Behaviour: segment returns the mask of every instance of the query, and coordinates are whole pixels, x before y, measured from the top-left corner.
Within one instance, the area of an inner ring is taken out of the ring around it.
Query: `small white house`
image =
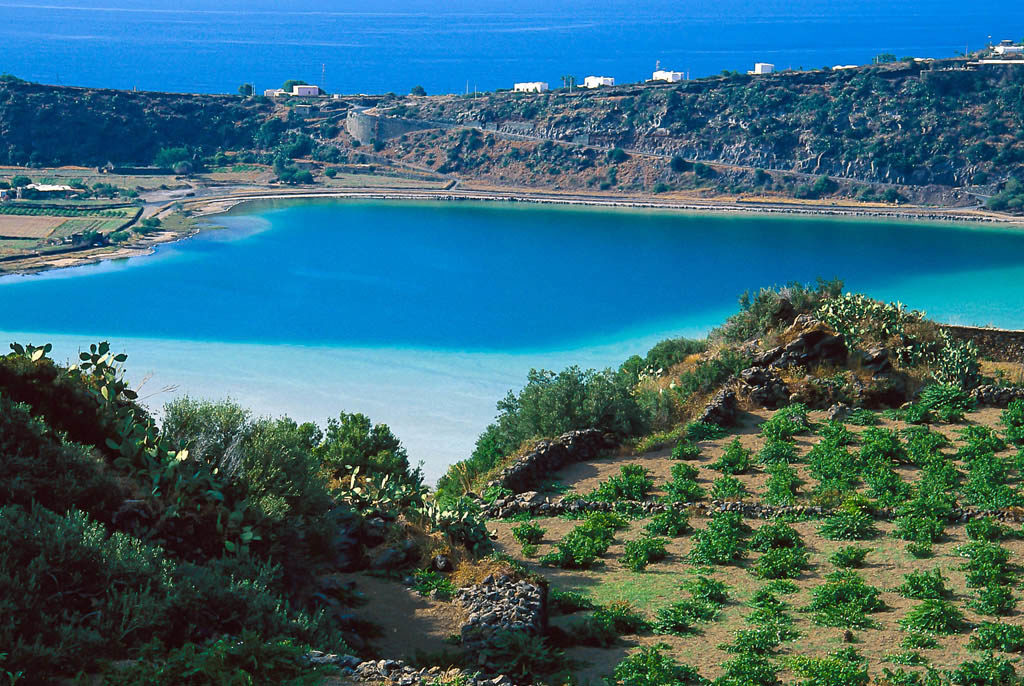
[[[291,95],[297,97],[311,97],[319,96],[321,92],[319,86],[313,85],[304,85],[294,85],[292,90]]]
[[[684,81],[684,76],[683,72],[669,71],[660,69],[653,72],[652,77],[652,81],[662,81],[672,83]]]
[[[999,45],[995,46],[993,50],[994,54],[1004,57],[1024,55],[1024,45],[1017,45],[1009,40],[1003,40]]]
[[[514,92],[533,93],[537,93],[544,92],[549,90],[549,84],[546,82],[521,82],[519,83],[515,83],[513,88]]]
[[[768,63],[755,63],[754,70],[748,73],[755,75],[764,75],[773,73],[775,68],[774,64]]]
[[[282,97],[287,94],[283,89],[277,88],[279,89],[267,89],[263,92],[265,97]]]
[[[614,78],[602,76],[587,76],[584,80],[584,87],[589,89],[598,88],[602,86],[614,86],[615,84]]]

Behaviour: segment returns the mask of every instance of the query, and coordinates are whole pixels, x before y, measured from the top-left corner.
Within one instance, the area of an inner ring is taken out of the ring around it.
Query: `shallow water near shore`
[[[179,392],[208,397],[231,396],[260,413],[323,421],[342,410],[363,412],[392,426],[432,479],[471,450],[475,438],[493,416],[495,403],[509,389],[521,386],[530,367],[613,366],[669,335],[701,335],[733,311],[740,292],[762,286],[841,276],[850,289],[903,302],[945,322],[1024,328],[1024,233],[1006,229],[856,220],[733,216],[471,203],[414,203],[320,200],[255,202],[215,220],[226,228],[158,249],[156,255],[41,274],[0,278],[0,336],[24,342],[54,341],[57,359],[72,358],[79,347],[103,338],[129,353],[129,377],[136,382],[148,376],[142,392],[154,409]]]

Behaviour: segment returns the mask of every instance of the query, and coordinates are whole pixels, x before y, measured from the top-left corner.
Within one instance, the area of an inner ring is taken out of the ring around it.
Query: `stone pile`
[[[471,652],[486,647],[497,634],[507,631],[522,631],[533,634],[544,633],[547,624],[546,589],[539,585],[523,581],[517,581],[507,575],[494,576],[490,575],[480,584],[459,589],[454,599],[469,611],[469,618],[461,628],[462,647]],[[481,667],[487,668],[482,661]]]
[[[352,682],[391,684],[395,686],[432,686],[439,683],[460,683],[469,686],[512,686],[515,682],[507,676],[486,676],[479,673],[455,669],[446,670],[436,666],[418,669],[398,660],[363,660],[357,657],[346,655],[325,654],[318,651],[313,651],[304,656],[310,665],[332,665],[340,668],[340,674]]]
[[[725,427],[735,424],[738,407],[736,392],[729,388],[721,390],[715,395],[696,419],[700,422],[714,424]]]
[[[528,490],[551,476],[555,472],[570,464],[597,458],[601,452],[614,447],[617,443],[612,436],[596,429],[569,432],[553,440],[538,441],[534,449],[504,469],[495,480],[488,483],[487,487],[496,486],[505,488],[517,493]]]
[[[1005,387],[988,385],[984,385],[976,388],[971,391],[971,397],[975,399],[979,405],[1001,408],[1007,407],[1012,400],[1024,399],[1024,387],[1015,386],[1011,387]]]

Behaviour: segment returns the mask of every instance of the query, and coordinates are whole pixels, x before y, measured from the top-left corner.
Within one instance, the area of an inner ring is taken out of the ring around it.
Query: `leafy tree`
[[[11,179],[10,183],[11,187],[16,188],[24,187],[29,185],[32,183],[32,179],[27,176],[23,175],[16,175]]]
[[[357,467],[366,472],[379,472],[403,479],[411,478],[418,483],[422,478],[419,468],[410,472],[407,452],[386,424],[373,424],[367,416],[360,413],[341,413],[337,419],[329,419],[323,442],[314,449],[313,453],[329,472],[336,477],[343,477],[348,473],[348,469]]]
[[[290,79],[290,80],[285,81],[282,87],[283,90],[289,93],[293,90],[294,86],[303,85],[309,85],[305,80]]]
[[[426,96],[427,92],[422,85],[417,85],[411,88],[410,94],[414,96]]]
[[[253,85],[250,83],[242,83],[238,89],[238,93],[243,96],[248,97],[253,95],[254,91]]]

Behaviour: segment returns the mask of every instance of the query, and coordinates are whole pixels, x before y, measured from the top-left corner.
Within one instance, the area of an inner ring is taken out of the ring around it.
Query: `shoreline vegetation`
[[[905,221],[978,223],[1017,228],[1024,227],[1024,219],[989,212],[976,208],[941,208],[922,206],[885,207],[860,203],[793,201],[775,198],[742,197],[726,199],[662,198],[648,196],[618,197],[594,194],[543,192],[519,189],[411,189],[366,187],[341,190],[285,189],[264,187],[243,190],[232,194],[188,197],[141,214],[160,218],[163,223],[160,230],[139,235],[118,246],[102,246],[53,255],[30,255],[0,263],[0,275],[30,274],[103,262],[152,255],[158,246],[192,237],[201,231],[218,228],[202,219],[228,212],[244,204],[266,200],[292,200],[343,199],[421,202],[482,202],[618,209],[657,210],[685,213],[717,213],[758,216],[824,217]]]

